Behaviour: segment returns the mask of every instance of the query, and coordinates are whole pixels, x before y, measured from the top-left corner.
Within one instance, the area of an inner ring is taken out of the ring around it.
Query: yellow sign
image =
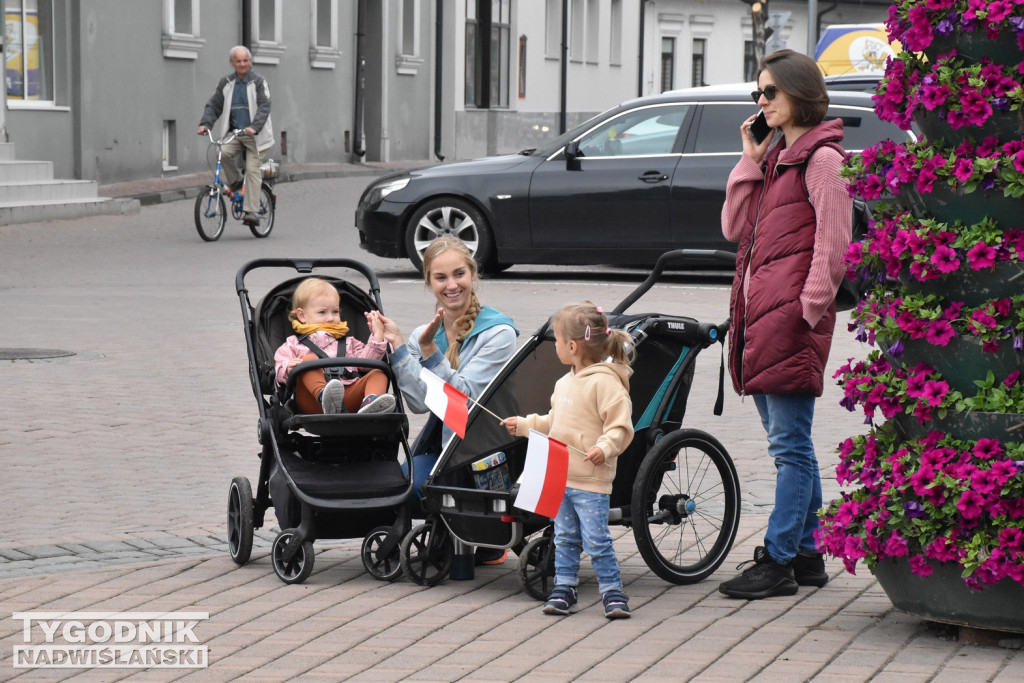
[[[884,72],[887,58],[895,56],[903,49],[898,42],[890,44],[884,26],[880,24],[836,25],[827,28],[820,39],[815,51],[815,59],[825,76],[835,75],[858,74],[881,76]]]
[[[35,100],[40,98],[40,50],[38,24],[38,14],[34,11],[27,11],[24,15],[19,11],[7,11],[5,18],[5,31],[4,48],[6,64],[6,80],[7,98],[17,100],[30,99]]]

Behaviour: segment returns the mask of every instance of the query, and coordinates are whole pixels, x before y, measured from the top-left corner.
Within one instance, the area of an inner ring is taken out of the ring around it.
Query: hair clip
[[[606,335],[610,335],[612,332],[612,328],[608,327],[607,329],[606,327]]]
[[[589,341],[591,338],[591,330],[590,325],[586,325],[585,331],[584,340]]]
[[[596,311],[603,314],[604,312],[602,307],[600,306],[596,306]]]

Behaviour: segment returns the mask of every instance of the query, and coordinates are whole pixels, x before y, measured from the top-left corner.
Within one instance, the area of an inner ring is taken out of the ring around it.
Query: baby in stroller
[[[366,314],[372,335],[365,343],[348,334],[348,324],[340,319],[340,296],[336,288],[325,280],[310,276],[295,288],[289,319],[296,334],[288,336],[275,353],[274,359],[277,385],[284,385],[291,371],[302,361],[341,356],[359,358],[382,359],[388,349],[380,319]],[[387,393],[388,378],[378,369],[372,369],[361,376],[355,369],[332,367],[304,372],[296,384],[295,401],[300,412],[332,414],[345,412],[374,413],[393,411],[396,403],[393,395]]]

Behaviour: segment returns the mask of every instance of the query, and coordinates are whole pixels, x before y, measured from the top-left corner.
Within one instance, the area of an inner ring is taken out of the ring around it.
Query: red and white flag
[[[566,488],[569,455],[567,445],[535,430],[530,430],[524,471],[519,479],[520,488],[514,503],[515,507],[552,518],[556,517]]]
[[[420,377],[427,389],[424,401],[429,410],[440,419],[461,438],[464,438],[468,420],[468,396],[463,393],[426,368],[421,368]]]

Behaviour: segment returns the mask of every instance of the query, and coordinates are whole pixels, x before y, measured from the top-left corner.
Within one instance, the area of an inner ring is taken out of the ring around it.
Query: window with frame
[[[465,106],[483,109],[494,108],[505,108],[509,106],[510,21],[510,10],[511,0],[466,0],[465,45]]]
[[[310,64],[312,68],[334,69],[340,58],[340,52],[338,44],[337,0],[311,0],[311,29],[310,52]]]
[[[675,46],[676,42],[674,37],[662,37],[661,62],[661,93],[674,89]]]
[[[400,31],[398,43],[401,52],[396,59],[397,73],[407,75],[415,75],[424,61],[420,54],[420,29],[421,21],[420,8],[422,3],[417,0],[402,0],[401,9],[401,16],[398,23]]]
[[[251,5],[251,50],[253,63],[274,64],[279,64],[285,49],[282,43],[282,0],[255,0]]]
[[[8,0],[4,3],[6,16],[5,46],[7,94],[8,102],[28,101],[53,103],[56,99],[54,83],[54,16],[53,0]]]
[[[622,65],[622,37],[623,5],[622,0],[612,0],[611,5],[609,47],[609,63],[614,66]]]
[[[595,64],[599,61],[600,47],[599,37],[600,25],[600,4],[595,0],[591,0],[587,3],[586,12],[586,29],[585,44],[586,62]]]
[[[582,61],[585,41],[585,4],[586,0],[572,0],[570,7],[569,28],[569,34],[568,38],[569,46],[569,57],[571,61]]]
[[[561,59],[561,53],[562,18],[561,7],[561,0],[546,0],[545,37],[544,53],[546,58]]]
[[[694,105],[688,104],[671,104],[644,107],[625,112],[603,123],[580,138],[578,148],[581,155],[587,158],[664,155],[675,154],[682,142],[679,138],[679,131]]]
[[[704,79],[705,73],[706,39],[693,39],[691,70],[691,86],[698,87],[705,85]]]
[[[526,98],[526,78],[527,36],[522,34],[519,39],[518,66],[518,98]]]

